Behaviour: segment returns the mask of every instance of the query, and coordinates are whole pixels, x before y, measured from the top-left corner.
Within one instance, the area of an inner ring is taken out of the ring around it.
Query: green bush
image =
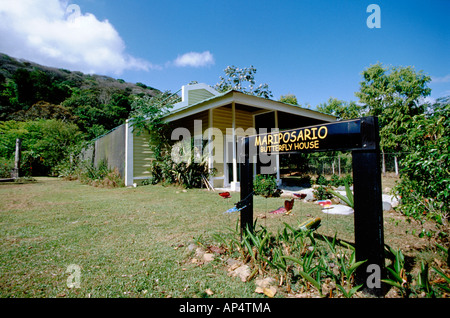
[[[52,119],[48,120],[40,119],[26,122],[10,121],[0,122],[0,157],[8,159],[14,159],[16,138],[21,139],[22,143],[21,170],[21,175],[48,175],[51,169],[67,158],[73,147],[82,140],[82,134],[76,125],[59,120]]]
[[[78,165],[76,171],[79,180],[83,183],[91,185],[97,187],[105,187],[109,188],[120,187],[124,186],[124,181],[123,181],[117,168],[112,169],[108,167],[107,161],[101,161],[96,168],[92,163],[85,161]]]
[[[416,115],[405,124],[409,133],[408,140],[409,152],[400,161],[401,170],[400,181],[393,190],[395,194],[401,198],[401,204],[398,208],[406,215],[419,219],[425,217],[433,219],[439,223],[444,223],[450,214],[450,155],[449,151],[450,145],[450,136],[448,132],[450,128],[450,98],[437,101],[433,106],[429,114]]]
[[[320,186],[314,190],[313,193],[314,197],[318,200],[325,200],[333,198],[333,195],[329,192],[326,190],[328,189],[322,186]]]
[[[208,156],[202,155],[195,160],[197,154],[195,151],[193,138],[190,142],[179,142],[172,146],[171,153],[164,153],[159,160],[154,160],[151,165],[150,171],[152,176],[151,181],[152,184],[162,183],[165,184],[173,184],[182,186],[186,188],[201,188],[204,176],[207,180],[212,175],[214,175],[215,170],[209,169],[207,157]]]
[[[117,168],[112,169],[108,167],[107,161],[102,160],[96,167],[91,161],[79,161],[75,159],[73,160],[65,160],[59,164],[54,168],[54,172],[57,176],[65,179],[66,180],[78,180],[83,183],[97,187],[104,187],[108,188],[121,187],[125,185],[123,180]]]
[[[341,183],[341,179],[338,175],[334,174],[331,177],[330,181],[330,185],[336,187],[338,187],[342,185]]]
[[[315,182],[316,185],[319,185],[326,186],[330,183],[329,182],[324,176],[319,174],[316,179]]]
[[[340,186],[345,186],[346,184],[351,185],[353,184],[353,179],[351,174],[348,174],[344,176],[340,177],[338,175],[334,174],[331,176],[330,180],[327,180],[324,176],[319,174],[316,179],[315,182],[316,185],[327,186],[339,187]]]
[[[0,158],[0,178],[10,178],[11,176],[11,171],[14,167],[14,162],[13,160],[9,160],[4,158]]]
[[[208,179],[211,173],[208,168],[207,164],[199,163],[187,163],[185,162],[175,163],[169,155],[165,155],[162,160],[153,161],[151,165],[150,171],[152,175],[151,180],[152,184],[162,183],[165,184],[173,184],[182,186],[186,188],[201,188],[203,180],[202,176]]]
[[[255,178],[253,184],[254,195],[260,195],[266,197],[276,196],[279,195],[279,191],[277,189],[277,185],[276,178],[272,175],[264,175],[258,174]]]

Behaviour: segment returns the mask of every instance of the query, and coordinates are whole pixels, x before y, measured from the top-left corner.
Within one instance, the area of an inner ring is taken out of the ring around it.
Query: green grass
[[[186,249],[192,242],[199,241],[208,244],[217,244],[214,234],[230,234],[238,223],[239,213],[223,214],[239,200],[239,194],[233,193],[231,199],[223,199],[215,192],[198,189],[185,190],[174,187],[152,186],[106,189],[84,185],[76,181],[66,181],[55,178],[38,178],[36,183],[0,183],[0,297],[158,297],[207,297],[206,289],[213,291],[212,297],[231,298],[239,297],[248,298],[265,297],[256,293],[254,280],[244,283],[238,278],[229,276],[225,265],[227,256],[218,257],[213,261],[200,265],[191,262],[193,254]],[[322,217],[322,225],[315,233],[333,237],[337,232],[337,238],[350,242],[354,241],[353,215],[325,215],[317,204],[295,201],[292,215],[273,215],[268,212],[283,205],[285,198],[266,198],[254,196],[254,216],[258,225],[262,225],[275,234],[284,228],[286,222],[293,227],[311,217]],[[417,237],[424,224],[410,222],[397,212],[384,212],[385,243],[396,249],[402,249],[409,259],[417,258],[417,251],[429,251],[433,253],[433,259],[437,257],[429,239]],[[65,273],[71,263],[80,266],[80,288],[68,288],[67,283],[70,273]],[[276,297],[284,297],[279,292]]]
[[[214,233],[228,232],[228,228],[235,228],[239,213],[227,214],[222,213],[239,201],[239,194],[233,194],[231,199],[223,199],[216,193],[198,189],[184,191],[176,187],[146,186],[130,188],[103,189],[53,178],[38,178],[37,183],[11,184],[0,184],[0,273],[1,297],[203,297],[207,288],[214,292],[214,297],[261,297],[254,293],[255,287],[253,283],[244,284],[237,278],[228,276],[219,259],[199,267],[189,262],[186,248],[193,239],[211,240]],[[283,205],[283,198],[269,198],[255,197],[255,217],[264,215],[268,217],[257,221],[275,231],[286,222],[295,226],[306,218],[308,214],[317,214],[321,211],[317,205],[295,203],[293,216],[272,216],[267,212]],[[81,288],[67,288],[67,280],[70,274],[65,271],[71,263],[81,267],[80,278]]]

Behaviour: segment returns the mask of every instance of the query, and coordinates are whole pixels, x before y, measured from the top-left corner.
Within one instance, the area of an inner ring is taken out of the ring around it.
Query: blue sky
[[[358,101],[354,94],[358,89],[362,70],[379,61],[386,65],[415,67],[433,78],[429,86],[432,90],[432,98],[450,95],[450,29],[448,22],[450,0],[413,1],[351,0],[316,1],[302,0],[292,1],[242,0],[176,1],[65,0],[15,0],[15,9],[9,0],[0,0],[0,17],[4,18],[0,25],[0,52],[54,66],[108,75],[131,82],[141,82],[161,90],[176,91],[183,85],[193,81],[203,82],[213,86],[229,64],[244,68],[252,65],[257,68],[256,83],[267,83],[276,99],[285,94],[295,94],[302,105],[309,104],[314,107],[332,97],[348,101]],[[366,12],[369,4],[376,4],[380,7],[381,28],[368,28],[366,21],[373,12]],[[31,26],[25,29],[24,23],[9,23],[5,16],[14,21],[26,20]],[[76,28],[68,22],[72,18],[78,18]],[[37,22],[33,26],[29,21],[35,18]],[[32,47],[39,44],[39,50]],[[23,11],[29,11],[29,17]]]

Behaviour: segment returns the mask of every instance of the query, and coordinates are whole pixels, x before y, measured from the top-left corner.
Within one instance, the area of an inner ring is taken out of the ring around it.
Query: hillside
[[[14,58],[0,52],[0,79],[12,79],[18,69],[24,69],[31,72],[37,69],[47,74],[51,78],[59,82],[63,82],[66,81],[82,89],[92,88],[94,85],[101,89],[113,89],[126,91],[130,91],[131,94],[148,94],[152,95],[150,91],[156,91],[158,90],[140,83],[135,84],[126,82],[120,79],[116,79],[107,76],[95,74],[91,75],[76,71],[71,71],[64,69],[45,66],[29,61]]]
[[[155,95],[159,90],[141,83],[128,83],[123,80],[95,74],[91,75],[80,72],[40,65],[33,62],[14,58],[0,52],[0,121],[15,120],[20,121],[41,119],[62,119],[77,124],[81,130],[92,136],[100,134],[122,123],[128,116],[131,110],[131,106],[134,96]]]

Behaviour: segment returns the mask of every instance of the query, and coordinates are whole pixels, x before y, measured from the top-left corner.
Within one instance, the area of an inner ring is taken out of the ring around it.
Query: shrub
[[[4,158],[0,158],[0,178],[10,178],[11,176],[11,171],[14,167],[14,162],[13,160],[9,160]]]
[[[316,179],[315,182],[316,185],[337,187],[342,186],[349,185],[349,186],[353,184],[353,179],[351,174],[348,174],[344,176],[340,177],[338,175],[334,174],[331,176],[330,180],[327,180],[324,176],[319,174]]]
[[[279,191],[277,189],[277,185],[276,178],[272,175],[262,175],[258,174],[255,178],[253,184],[254,195],[261,195],[265,197],[268,197],[275,196],[279,195]]]
[[[401,179],[394,189],[395,193],[402,198],[399,208],[404,214],[419,219],[425,216],[435,220],[439,223],[445,223],[450,214],[450,156],[449,152],[450,142],[450,137],[448,133],[450,126],[450,98],[440,100],[429,108],[433,109],[429,114],[417,115],[413,117],[405,124],[409,133],[408,140],[409,152],[400,160],[401,170]]]
[[[3,144],[0,148],[0,156],[4,158],[14,158],[16,137],[22,139],[22,150],[21,165],[22,175],[48,175],[51,169],[67,157],[74,146],[82,140],[82,134],[75,124],[53,119],[47,120],[36,120],[23,122],[13,121],[0,122],[0,144]]]
[[[316,179],[315,182],[315,184],[325,186],[327,186],[329,183],[324,176],[323,176],[319,174]]]
[[[73,180],[77,180],[79,176],[78,175],[80,168],[76,160],[72,160],[69,158],[63,160],[52,168],[50,172],[51,175],[59,177],[69,181]]]
[[[56,167],[54,172],[60,177],[64,178],[66,180],[78,180],[83,183],[97,187],[104,187],[109,188],[122,187],[124,186],[124,182],[119,172],[118,168],[110,169],[106,161],[101,161],[96,168],[91,161],[81,161],[81,162],[66,160],[61,163]]]
[[[313,193],[314,197],[318,200],[324,200],[333,198],[333,195],[329,192],[328,192],[326,188],[322,186],[320,186],[314,190]]]
[[[172,151],[161,156],[159,160],[154,160],[151,165],[150,171],[152,175],[151,180],[152,184],[162,183],[165,184],[173,184],[182,186],[186,188],[200,188],[202,185],[203,177],[208,178],[216,172],[213,170],[209,169],[208,163],[206,155],[195,157],[199,154],[195,150],[192,138],[191,142],[179,142],[172,146]]]
[[[343,185],[341,181],[341,179],[338,175],[334,174],[331,177],[330,181],[330,185],[335,187],[339,187],[339,186]]]
[[[124,186],[124,182],[122,179],[118,170],[118,168],[111,169],[109,169],[107,173],[103,178],[94,180],[90,183],[92,186],[110,188],[122,187]]]

